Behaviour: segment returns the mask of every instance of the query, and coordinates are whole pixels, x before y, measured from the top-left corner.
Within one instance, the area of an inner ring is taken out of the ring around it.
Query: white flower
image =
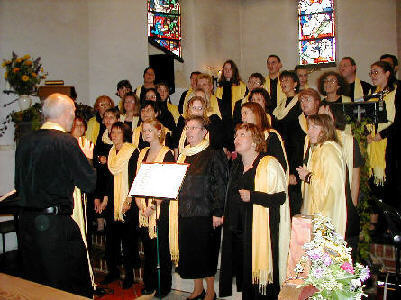
[[[350,286],[351,291],[353,291],[359,288],[360,286],[361,288],[361,283],[360,279],[351,279]]]

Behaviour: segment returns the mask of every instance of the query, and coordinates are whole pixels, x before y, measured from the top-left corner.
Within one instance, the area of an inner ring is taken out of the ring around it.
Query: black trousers
[[[106,243],[105,247],[107,268],[109,273],[118,274],[119,272],[117,267],[122,262],[125,272],[127,276],[133,276],[133,268],[138,265],[139,258],[137,236],[138,236],[135,223],[130,220],[123,222],[114,222],[111,218],[107,218],[106,229]],[[121,251],[121,244],[122,246],[122,254]]]
[[[160,219],[157,222],[158,230],[159,248],[160,270],[160,286],[161,294],[165,294],[169,293],[171,289],[172,279],[171,273],[172,265],[169,247],[169,226],[168,207],[168,203],[162,202],[161,207]],[[144,248],[144,282],[145,288],[149,290],[158,289],[157,257],[157,238],[150,239],[148,229],[144,227],[140,228],[141,236]]]
[[[23,277],[29,280],[75,294],[92,298],[92,289],[87,259],[87,251],[78,226],[74,220],[68,215],[46,215],[29,212],[20,213],[18,240],[22,260],[23,268]]]

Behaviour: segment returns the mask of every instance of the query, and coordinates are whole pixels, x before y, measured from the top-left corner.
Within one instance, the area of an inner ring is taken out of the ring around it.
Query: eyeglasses
[[[109,103],[99,103],[98,106],[101,107],[109,107],[112,105]]]
[[[255,85],[260,86],[261,84],[261,82],[254,80],[248,80],[248,83],[251,85]]]
[[[324,83],[328,83],[333,84],[339,82],[335,79],[330,79],[332,80],[326,79],[325,78]]]
[[[198,111],[204,110],[204,107],[202,106],[191,106],[191,109],[196,110],[200,110]]]
[[[142,129],[142,132],[143,134],[149,132],[147,133],[152,133],[153,131],[153,129]]]
[[[194,131],[196,129],[200,129],[200,130],[204,129],[204,127],[200,127],[190,126],[185,126],[185,129],[188,131]]]
[[[380,73],[382,73],[377,70],[372,70],[369,72],[369,76],[374,76],[372,75],[376,76]]]
[[[148,95],[150,96],[146,96],[146,100],[153,100],[157,98],[156,95]]]

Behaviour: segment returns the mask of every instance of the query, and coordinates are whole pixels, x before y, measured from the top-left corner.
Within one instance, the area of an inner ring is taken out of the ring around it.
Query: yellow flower
[[[25,65],[30,66],[32,65],[32,61],[30,60],[26,60],[24,63]]]
[[[3,62],[6,64],[4,65],[8,65],[12,63],[12,61],[11,60],[7,60]]]
[[[25,55],[21,58],[24,60],[26,60],[32,57],[28,54]]]
[[[6,71],[4,76],[5,78],[6,80],[7,78],[8,72]]]
[[[40,72],[44,72],[44,69],[42,68],[41,67]]]
[[[29,77],[25,75],[23,75],[22,78],[23,81],[25,82],[29,80]]]
[[[14,68],[13,71],[15,73],[16,73],[21,69],[19,68]]]
[[[16,61],[16,63],[18,63],[22,62],[22,58],[17,58]]]
[[[36,73],[32,73],[32,77],[36,78],[37,76],[37,74]]]
[[[2,65],[2,66],[4,69],[6,65],[4,60],[3,62]]]

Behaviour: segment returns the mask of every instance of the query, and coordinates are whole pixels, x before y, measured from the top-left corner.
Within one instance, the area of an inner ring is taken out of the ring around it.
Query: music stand
[[[176,200],[186,174],[189,164],[167,163],[142,163],[132,185],[129,195],[135,197],[135,196],[145,198],[146,204],[149,200],[149,198],[155,198],[163,200]],[[159,297],[161,300],[161,289],[160,266],[159,243],[159,233],[156,221],[157,270],[158,276],[158,285]]]
[[[388,122],[387,117],[386,104],[383,99],[383,93],[378,93],[371,95],[363,97],[365,98],[358,99],[353,102],[347,103],[337,103],[329,104],[333,107],[343,112],[346,117],[347,115],[347,123],[355,122],[356,121],[360,122],[362,118],[367,120],[370,123],[376,124],[380,123],[384,123]],[[363,101],[368,99],[379,99],[376,101]]]

